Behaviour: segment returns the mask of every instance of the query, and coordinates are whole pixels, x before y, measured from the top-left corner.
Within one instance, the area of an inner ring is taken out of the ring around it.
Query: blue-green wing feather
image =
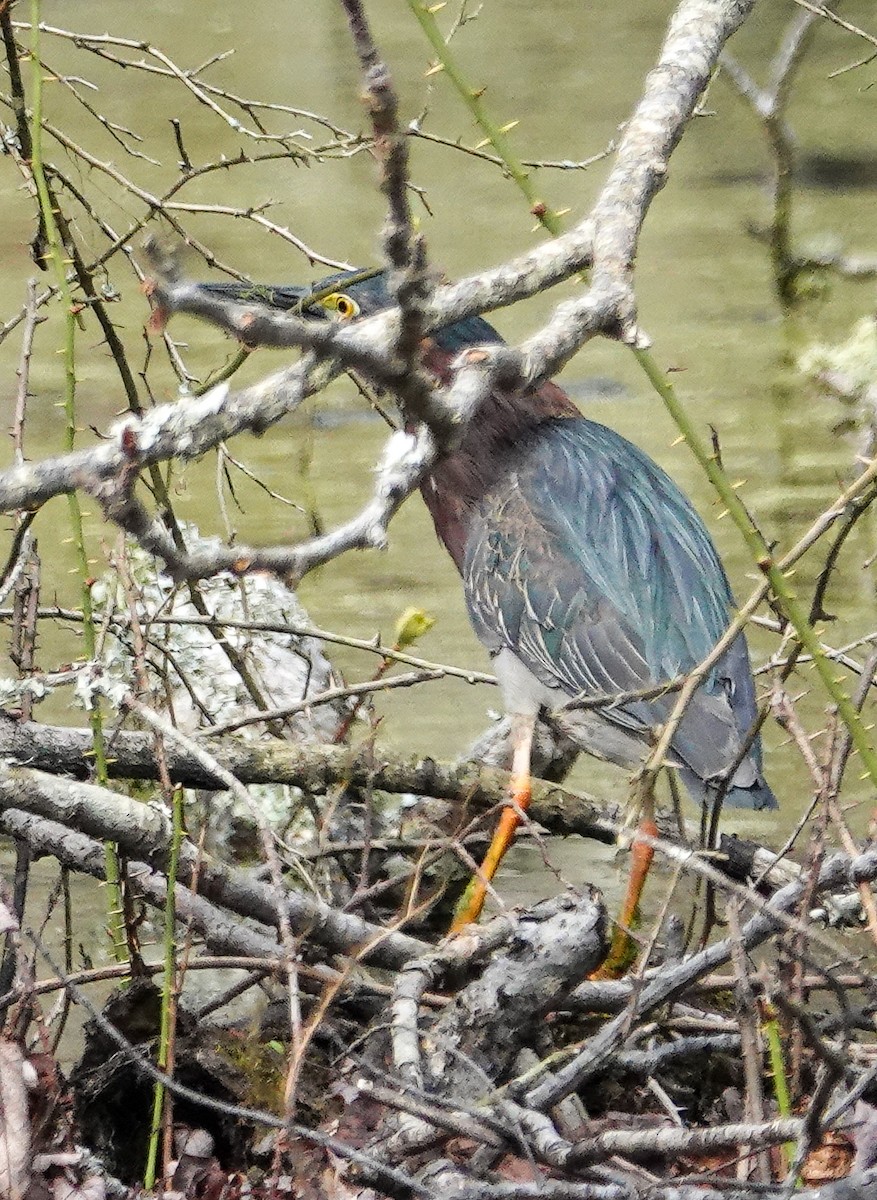
[[[641,690],[689,671],[707,655],[728,627],[733,602],[726,576],[706,528],[684,495],[655,463],[615,431],[583,419],[549,420],[537,428],[529,445],[515,449],[502,484],[486,496],[470,525],[464,567],[467,601],[477,633],[491,649],[511,649],[540,680],[572,696]],[[698,781],[714,779],[727,770],[755,716],[754,691],[745,640],[740,636],[698,690],[673,741],[674,751]],[[605,720],[642,736],[666,719],[676,699],[672,696],[649,701],[637,701],[604,710]],[[758,743],[736,774],[729,802],[762,807],[776,802],[762,781]]]
[[[724,571],[707,531],[685,496],[655,463],[615,432],[584,419],[548,424],[540,438],[538,452],[528,454],[521,480],[527,487],[534,517],[557,534],[565,558],[581,567],[582,575],[598,598],[611,602],[624,626],[639,637],[651,673],[667,678],[703,659],[727,627],[732,598]]]

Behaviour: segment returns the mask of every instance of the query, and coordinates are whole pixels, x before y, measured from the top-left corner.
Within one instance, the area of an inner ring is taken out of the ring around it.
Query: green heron
[[[420,488],[439,537],[461,574],[469,614],[477,636],[491,654],[511,720],[513,795],[457,927],[480,913],[486,888],[529,800],[530,755],[535,722],[540,711],[563,712],[563,728],[584,751],[632,770],[639,767],[676,701],[673,692],[655,694],[656,686],[692,671],[709,653],[729,626],[734,602],[720,559],[701,518],[669,476],[639,448],[611,429],[583,417],[567,395],[553,381],[519,392],[493,391],[473,417],[455,451],[437,463]],[[696,803],[709,804],[722,794],[727,805],[752,809],[774,808],[778,804],[763,775],[753,679],[745,637],[741,632],[697,688],[671,740],[672,762]],[[309,287],[245,287],[235,284],[202,285],[216,295],[298,311],[304,318],[354,320],[393,306],[384,274],[358,271],[335,274]],[[453,358],[463,349],[503,341],[495,329],[478,315],[435,330],[423,344],[423,364],[440,383],[447,383]],[[576,709],[570,700],[617,694],[625,698],[601,707]]]

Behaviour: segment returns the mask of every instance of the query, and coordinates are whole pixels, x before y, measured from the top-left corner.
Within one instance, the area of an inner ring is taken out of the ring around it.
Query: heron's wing
[[[723,569],[703,522],[670,478],[642,452],[611,430],[583,418],[544,422],[529,445],[518,449],[509,461],[510,477],[487,498],[469,526],[464,572],[467,600],[475,629],[488,647],[511,649],[540,680],[572,697],[643,690],[687,672],[706,656],[728,627],[732,598]],[[753,688],[745,641],[739,637],[696,694],[673,742],[676,753],[703,779],[726,770],[755,714]],[[649,701],[633,701],[600,711],[607,720],[639,733],[662,722],[673,708],[674,695]]]

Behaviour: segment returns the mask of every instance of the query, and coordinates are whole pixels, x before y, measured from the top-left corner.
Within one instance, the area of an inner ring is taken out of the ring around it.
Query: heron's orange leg
[[[636,953],[636,948],[629,931],[637,925],[639,917],[639,905],[646,880],[654,855],[654,846],[635,837],[631,852],[631,860],[626,893],[615,924],[609,951],[603,963],[590,977],[597,979],[618,979],[630,964]],[[658,831],[654,814],[654,797],[650,787],[642,802],[642,810],[637,832],[652,838],[657,837]]]
[[[510,844],[521,821],[519,812],[527,809],[531,799],[531,783],[530,764],[535,718],[515,713],[512,717],[511,737],[513,750],[512,774],[510,789],[511,805],[503,809],[497,828],[483,861],[478,875],[471,880],[457,908],[449,933],[455,933],[477,920],[483,908],[488,888]]]

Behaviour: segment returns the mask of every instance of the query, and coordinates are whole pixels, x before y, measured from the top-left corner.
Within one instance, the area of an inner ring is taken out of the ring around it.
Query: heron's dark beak
[[[325,308],[318,304],[308,303],[316,296],[313,286],[251,284],[231,282],[203,283],[198,285],[200,290],[236,303],[247,304],[261,304],[277,310],[295,312],[307,319],[328,319],[328,314]]]

